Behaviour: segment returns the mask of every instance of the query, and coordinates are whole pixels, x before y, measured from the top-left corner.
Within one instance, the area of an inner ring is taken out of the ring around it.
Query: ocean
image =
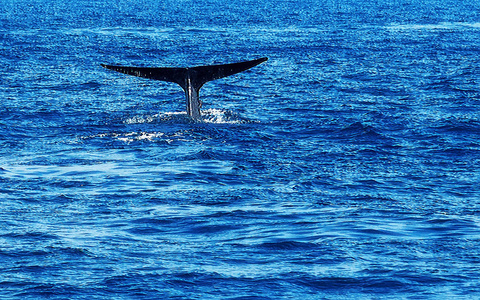
[[[0,299],[477,299],[480,293],[480,1],[425,0],[330,0],[278,1],[104,0],[90,1],[0,0]],[[183,67],[240,62],[268,56],[268,61],[247,71],[208,83],[201,90],[203,121],[196,122],[187,117],[184,92],[178,85],[130,76],[106,70],[100,64],[146,67]]]

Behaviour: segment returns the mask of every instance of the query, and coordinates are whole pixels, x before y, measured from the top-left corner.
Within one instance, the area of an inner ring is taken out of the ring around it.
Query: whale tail
[[[108,65],[102,64],[102,66],[108,69],[122,73],[139,77],[169,82],[177,83],[184,89],[187,102],[187,114],[195,120],[201,120],[201,115],[200,111],[201,103],[199,99],[199,89],[207,82],[236,74],[254,67],[268,60],[265,56],[264,58],[236,63],[219,65],[200,66],[189,68],[155,68],[133,67],[128,67]]]

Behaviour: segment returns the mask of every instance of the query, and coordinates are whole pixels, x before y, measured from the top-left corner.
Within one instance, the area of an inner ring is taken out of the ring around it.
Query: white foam
[[[123,136],[119,135],[114,136],[119,140],[127,143],[137,141],[153,141],[163,136],[165,134],[161,132],[146,133],[148,132],[133,132],[125,134]]]
[[[203,111],[202,112],[202,117],[203,122],[207,123],[224,124],[239,124],[245,122],[237,117],[237,116],[226,110],[216,109],[208,109]]]
[[[216,109],[207,109],[202,111],[202,122],[206,123],[223,124],[238,124],[246,122],[241,119],[236,115],[228,110]],[[150,115],[135,116],[127,119],[123,122],[126,124],[140,124],[160,122],[165,121],[169,121],[173,119],[180,118],[187,118],[186,112],[166,112]]]
[[[138,131],[140,132],[116,133],[104,133],[82,137],[82,139],[101,138],[111,138],[126,143],[130,143],[138,141],[154,142],[160,140],[164,142],[170,143],[174,140],[186,141],[186,140],[182,133],[170,134],[167,135],[163,132],[148,132]],[[148,115],[134,116],[129,118],[124,121],[124,124],[131,125],[135,124],[156,123],[160,123],[178,119],[180,123],[191,122],[186,113],[187,112],[166,112],[156,114]],[[230,111],[219,109],[207,109],[202,111],[202,123],[219,124],[241,124],[247,122]]]
[[[127,124],[139,124],[152,123],[160,121],[165,121],[170,120],[178,116],[186,116],[186,112],[168,112],[164,113],[160,113],[151,115],[137,116],[132,117],[125,120],[124,123]]]
[[[480,28],[480,23],[474,23],[452,22],[443,22],[436,24],[393,24],[386,27],[388,30],[401,31],[406,31],[413,30],[417,31],[430,30],[430,31],[435,30],[456,30],[464,28]]]

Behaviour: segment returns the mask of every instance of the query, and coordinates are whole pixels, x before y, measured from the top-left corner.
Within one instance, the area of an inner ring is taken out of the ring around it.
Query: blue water
[[[258,1],[124,0],[86,1],[0,0],[0,299],[377,299],[480,298],[480,2],[444,0],[348,0]],[[174,84],[146,80],[105,70],[99,64],[179,67],[236,62],[267,56],[269,61],[246,72],[205,84],[201,91],[204,121],[196,124],[186,116],[183,90]]]

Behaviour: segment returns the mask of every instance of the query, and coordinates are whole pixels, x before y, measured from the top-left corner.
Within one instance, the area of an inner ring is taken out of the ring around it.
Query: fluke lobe
[[[188,68],[155,68],[129,67],[108,65],[102,64],[102,66],[108,69],[122,73],[135,76],[157,80],[177,83],[184,89],[187,102],[187,113],[193,120],[201,120],[200,108],[202,103],[199,99],[199,90],[206,82],[225,77],[247,70],[260,64],[268,60],[268,58],[265,57],[254,60],[236,63],[219,65],[199,66]]]

